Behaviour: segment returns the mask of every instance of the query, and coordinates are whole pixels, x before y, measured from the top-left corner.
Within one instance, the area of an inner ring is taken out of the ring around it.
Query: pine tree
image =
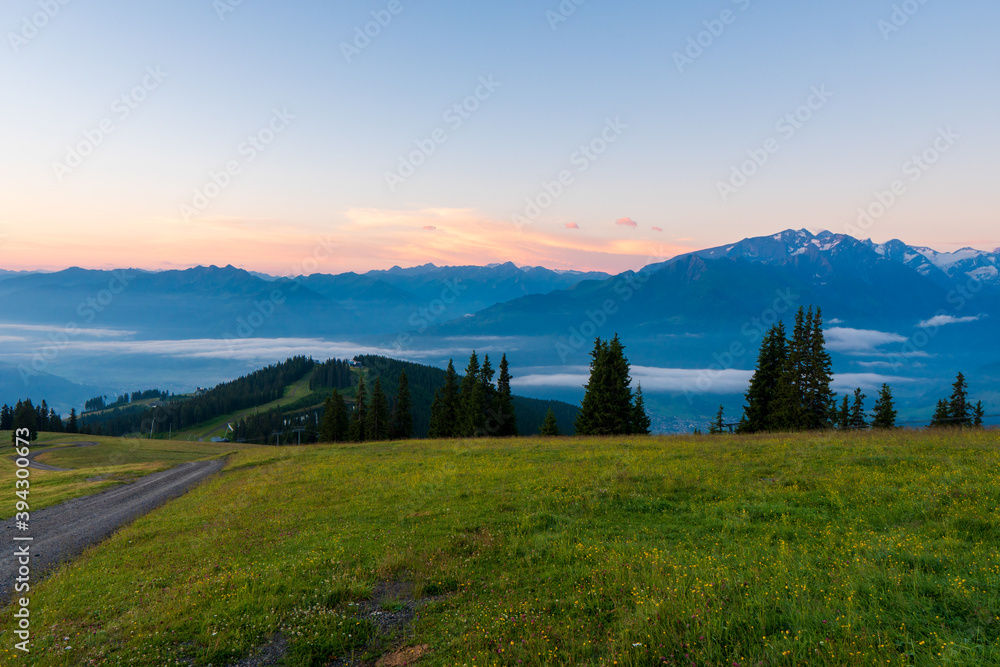
[[[320,427],[320,441],[325,442],[339,442],[347,440],[350,436],[350,420],[343,397],[338,391],[334,390],[333,394],[325,400],[323,417]]]
[[[409,439],[413,437],[413,426],[412,403],[407,375],[404,369],[400,375],[396,397],[391,417],[392,426],[391,431],[391,437],[395,439]]]
[[[31,441],[36,440],[39,432],[38,415],[37,410],[29,398],[24,401],[18,401],[14,408],[12,429],[11,433],[12,443],[16,443],[17,433],[19,429],[27,429],[29,436],[23,439]]]
[[[485,422],[485,398],[480,376],[480,366],[477,353],[473,351],[471,355],[461,384],[460,407],[460,425],[459,435],[463,437],[473,437],[482,435]]]
[[[496,401],[497,390],[493,383],[495,372],[490,362],[488,354],[485,354],[479,372],[479,379],[482,395],[482,400],[483,424],[484,428],[489,426],[490,416]],[[495,428],[485,428],[490,434],[495,434]]]
[[[804,428],[808,430],[816,430],[828,428],[832,421],[835,396],[831,389],[832,377],[832,360],[825,347],[821,309],[817,307],[814,313],[811,307],[807,316],[807,346],[808,352],[806,358],[804,400]]]
[[[948,406],[949,417],[953,426],[966,427],[972,425],[971,412],[970,406],[968,402],[968,394],[966,381],[963,374],[958,372],[955,383],[952,386],[953,391]]]
[[[605,435],[601,430],[607,420],[604,414],[608,404],[606,397],[607,353],[607,345],[598,337],[591,353],[590,374],[588,382],[585,386],[585,394],[574,425],[576,433],[582,435]]]
[[[722,434],[724,431],[724,408],[721,404],[717,413],[713,421],[710,426],[709,433],[712,434]]]
[[[560,434],[555,414],[551,407],[549,408],[542,426],[539,433],[543,436],[559,436]]]
[[[854,398],[850,413],[850,418],[849,425],[851,430],[866,430],[868,426],[865,418],[864,405],[865,396],[860,388],[857,388],[854,393]]]
[[[511,377],[505,353],[501,359],[497,382],[494,413],[497,424],[496,435],[503,437],[514,436],[518,435],[517,420],[510,388]]]
[[[880,389],[879,394],[874,407],[872,418],[872,429],[892,429],[896,428],[897,412],[894,407],[894,401],[891,389],[885,382]]]
[[[459,414],[460,410],[458,381],[457,376],[452,360],[449,360],[445,378],[445,385],[435,392],[435,397],[431,410],[429,437],[436,438],[444,438],[459,437]]]
[[[630,365],[624,354],[624,347],[616,333],[608,345],[609,381],[608,390],[611,434],[628,434],[632,432],[634,409],[631,387]]]
[[[363,375],[359,377],[358,387],[356,393],[356,403],[352,418],[350,430],[350,439],[355,442],[362,442],[366,440],[367,410],[367,398]]]
[[[67,433],[74,434],[78,433],[79,429],[78,422],[78,418],[76,413],[75,408],[71,408],[66,428]]]
[[[390,427],[388,401],[382,389],[380,377],[376,377],[368,407],[366,418],[365,433],[366,440],[373,441],[383,441],[389,439]]]
[[[741,432],[754,433],[776,430],[777,424],[774,412],[778,404],[778,394],[787,360],[787,344],[784,324],[779,322],[771,328],[763,338],[759,352],[755,371],[745,396],[747,403],[744,409],[744,415],[739,428]]]
[[[973,426],[976,428],[980,428],[983,426],[984,412],[984,408],[981,400],[978,400],[973,410]]]
[[[801,306],[796,313],[792,336],[787,345],[787,353],[784,367],[778,388],[776,406],[773,412],[775,430],[803,430],[805,422],[803,406],[805,402],[806,369],[808,356],[808,337],[804,310]]]
[[[937,402],[935,411],[929,426],[931,428],[940,428],[950,426],[951,424],[950,414],[948,401],[944,399],[941,399]]]
[[[650,433],[651,421],[645,409],[641,383],[638,383],[634,398],[631,428],[630,432],[634,434],[647,435]]]
[[[847,395],[845,395],[842,400],[840,407],[837,413],[837,428],[842,431],[850,430],[850,414],[849,399]]]

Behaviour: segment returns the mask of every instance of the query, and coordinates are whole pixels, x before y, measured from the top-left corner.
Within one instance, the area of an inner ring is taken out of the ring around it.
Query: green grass
[[[743,437],[589,438],[444,441],[249,449],[232,455],[228,471],[126,528],[37,587],[32,587],[33,665],[225,665],[281,631],[291,642],[287,665],[323,665],[332,656],[363,655],[375,628],[354,611],[378,582],[409,582],[416,596],[437,596],[423,607],[405,643],[431,645],[420,665],[1000,665],[1000,440],[996,431],[975,432]],[[14,664],[9,612],[0,624],[0,663]]]
[[[30,508],[37,510],[77,497],[94,493],[188,461],[216,458],[231,452],[253,449],[254,445],[201,443],[43,433],[31,446],[32,451],[53,447],[60,447],[75,442],[98,442],[98,447],[66,447],[38,454],[36,461],[57,467],[74,469],[65,472],[30,469]],[[12,498],[15,467],[12,448],[8,448],[4,456],[0,457],[0,479],[11,480]],[[0,504],[0,519],[15,515],[14,501]],[[10,443],[10,431],[0,433],[0,443]]]

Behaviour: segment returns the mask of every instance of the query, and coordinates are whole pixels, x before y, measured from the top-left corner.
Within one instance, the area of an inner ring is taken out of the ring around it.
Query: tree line
[[[149,390],[137,391],[120,395],[113,402],[107,403],[108,395],[94,397],[85,401],[84,406],[84,412],[93,412],[135,403],[142,400],[153,399],[166,399],[170,396],[170,392],[154,389]]]
[[[463,377],[459,379],[451,359],[448,364],[443,387],[436,391],[430,414],[429,438],[478,437],[487,436],[504,437],[519,435],[516,412],[511,392],[511,378],[506,354],[502,355],[495,385],[493,379],[497,375],[487,353],[480,364],[478,354],[474,350],[471,354]]]
[[[898,415],[891,387],[883,382],[870,415],[865,412],[864,403],[867,397],[860,388],[854,389],[853,396],[845,395],[839,400],[831,388],[833,376],[831,358],[826,349],[821,308],[798,308],[790,338],[782,321],[771,327],[762,340],[754,373],[744,397],[746,401],[742,417],[736,427],[738,433],[751,433],[817,430],[835,428],[839,430],[886,429],[896,428]],[[969,403],[964,376],[959,372],[951,398],[939,400],[931,427],[952,426],[982,426],[984,411],[981,400],[974,406]],[[727,426],[721,405],[710,427],[710,433],[722,433]]]
[[[78,418],[75,409],[71,409],[69,416],[65,422],[43,399],[36,407],[30,399],[18,400],[14,406],[4,405],[0,406],[0,431],[12,430],[12,442],[16,442],[15,435],[19,429],[28,429],[30,440],[37,439],[38,433],[43,431],[48,432],[75,434],[79,432]]]
[[[313,359],[302,356],[297,356],[280,363],[271,365],[217,386],[200,395],[185,397],[174,396],[155,406],[129,405],[94,414],[86,414],[81,417],[81,425],[96,433],[113,436],[119,436],[140,432],[163,433],[180,430],[232,412],[253,408],[281,398],[286,386],[302,379],[317,364]]]

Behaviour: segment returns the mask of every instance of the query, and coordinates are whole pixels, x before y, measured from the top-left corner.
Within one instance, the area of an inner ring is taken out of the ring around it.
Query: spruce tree
[[[805,402],[806,370],[809,351],[809,343],[804,308],[800,307],[797,312],[791,338],[788,342],[785,363],[778,389],[777,404],[773,411],[775,430],[803,430],[805,423],[805,417],[803,407]]]
[[[722,434],[724,431],[724,407],[720,405],[715,417],[710,426],[709,433],[712,434]]]
[[[940,399],[936,405],[935,411],[929,426],[931,428],[939,428],[946,427],[951,425],[951,421],[948,401],[945,399]]]
[[[880,389],[878,397],[874,406],[872,418],[872,429],[894,429],[896,426],[897,412],[894,407],[894,401],[890,386],[884,383]]]
[[[854,394],[854,398],[850,413],[849,425],[851,430],[866,430],[868,426],[865,418],[864,405],[865,396],[860,388],[856,388]]]
[[[555,413],[551,407],[547,411],[545,419],[541,427],[540,432],[541,436],[559,436],[560,434]]]
[[[461,384],[460,417],[461,424],[458,435],[464,437],[474,437],[482,434],[485,423],[485,398],[480,374],[481,370],[477,354],[474,350],[471,355]]]
[[[846,394],[843,398],[839,409],[837,413],[837,428],[842,431],[850,430],[850,409],[848,396]]]
[[[395,439],[409,439],[413,437],[412,401],[410,392],[408,379],[404,369],[400,375],[395,401],[391,416],[391,437]]]
[[[320,427],[320,441],[325,442],[339,442],[346,441],[350,436],[350,420],[343,397],[338,391],[334,390],[333,394],[324,401],[324,412]]]
[[[356,393],[356,403],[352,418],[349,437],[353,442],[362,442],[366,440],[367,410],[367,396],[363,376],[359,376],[358,387]]]
[[[651,421],[645,409],[641,383],[639,383],[635,392],[631,428],[631,433],[635,434],[646,435],[650,434]]]
[[[78,433],[79,429],[78,422],[78,417],[76,413],[75,408],[71,408],[68,420],[67,421],[66,429],[67,433],[74,434]]]
[[[823,332],[822,311],[818,306],[815,311],[810,307],[806,320],[807,325],[806,336],[807,336],[804,393],[804,420],[803,427],[808,430],[816,430],[828,428],[832,422],[835,397],[831,389],[832,377],[832,360],[825,348],[825,337]]]
[[[984,408],[981,400],[978,400],[972,412],[973,416],[973,427],[977,428],[981,428],[983,425],[984,412]]]
[[[777,422],[774,413],[778,405],[778,396],[787,360],[787,344],[784,324],[779,322],[770,329],[764,337],[758,354],[757,365],[745,397],[747,403],[744,409],[744,415],[739,428],[741,432],[754,433],[776,430]]]
[[[624,347],[616,333],[608,345],[609,383],[608,391],[609,409],[611,419],[610,430],[612,434],[628,434],[632,432],[634,408],[631,387],[630,365],[624,354]]]
[[[582,435],[604,435],[603,429],[606,421],[605,413],[607,409],[608,402],[606,397],[607,355],[607,345],[598,337],[591,353],[590,374],[588,382],[585,386],[585,394],[574,425],[576,433]]]
[[[366,440],[375,441],[389,440],[390,426],[388,402],[382,388],[380,378],[376,377],[368,407],[366,418],[365,433]]]
[[[965,427],[972,425],[971,412],[970,406],[968,402],[968,394],[966,381],[963,374],[958,372],[955,383],[952,386],[953,391],[949,402],[949,417],[953,426]]]
[[[495,418],[497,422],[497,428],[496,435],[503,437],[518,435],[517,420],[513,403],[510,384],[511,380],[508,363],[504,354],[501,359],[497,382],[495,404]]]
[[[452,361],[450,358],[446,373],[444,386],[435,392],[435,397],[431,410],[429,436],[435,438],[444,438],[459,437],[459,415],[460,411],[458,378]]]

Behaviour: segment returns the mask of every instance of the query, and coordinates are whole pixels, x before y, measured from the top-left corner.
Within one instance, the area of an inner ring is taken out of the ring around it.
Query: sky
[[[62,0],[8,0],[0,12],[0,79],[5,93],[0,115],[0,269],[58,270],[65,267],[162,269],[227,263],[276,275],[357,271],[423,264],[484,264],[504,261],[562,269],[624,271],[693,250],[792,228],[823,229],[881,242],[894,238],[943,250],[1000,247],[995,203],[1000,51],[995,35],[1000,5],[984,0],[865,0],[660,2],[389,0],[350,3],[250,0],[179,0],[157,3]]]

